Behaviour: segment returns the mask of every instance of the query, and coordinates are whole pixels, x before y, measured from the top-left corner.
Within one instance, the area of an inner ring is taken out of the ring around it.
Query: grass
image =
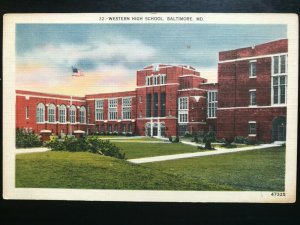
[[[161,141],[160,139],[148,137],[139,137],[129,136],[129,137],[122,135],[124,136],[120,135],[97,135],[99,136],[94,136],[99,138],[102,139],[107,139],[112,141],[116,140],[120,140],[137,141]]]
[[[143,189],[152,190],[156,189],[167,190],[181,190],[190,188],[190,181],[178,175],[168,174],[155,169],[146,167],[141,165],[132,164],[126,161],[90,153],[84,152],[49,152],[45,153],[22,154],[17,155],[16,164],[16,187],[45,188],[71,188],[94,189]],[[205,183],[200,187],[204,189],[210,188]]]
[[[185,153],[199,152],[199,151],[196,146],[192,146],[180,143],[173,144],[167,143],[119,143],[115,142],[116,145],[122,149],[121,152],[126,154],[125,155],[126,159],[140,158],[145,157],[167,155]]]
[[[120,189],[163,190],[204,190],[208,191],[227,190],[256,191],[284,191],[285,159],[285,147],[278,147],[266,149],[211,156],[143,164],[132,164],[126,161],[85,152],[54,152],[23,154],[16,155],[16,187],[49,188]],[[172,146],[176,144],[164,144]]]
[[[285,165],[285,148],[281,147],[274,148],[226,154],[195,158],[176,160],[145,164],[149,167],[173,174],[183,176],[190,179],[199,184],[204,183],[212,185],[223,185],[224,188],[233,188],[234,190],[257,191],[284,191]]]

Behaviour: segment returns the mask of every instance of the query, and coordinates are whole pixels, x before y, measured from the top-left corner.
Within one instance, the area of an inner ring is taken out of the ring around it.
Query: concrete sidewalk
[[[46,152],[51,150],[45,147],[37,147],[35,148],[20,148],[15,150],[15,153],[17,154],[32,153]]]
[[[245,147],[241,148],[229,149],[220,149],[209,151],[209,150],[204,152],[188,153],[178,154],[161,156],[149,157],[144,158],[132,159],[126,160],[133,163],[138,164],[146,163],[163,161],[180,159],[198,157],[199,157],[222,154],[226,154],[238,152],[254,150],[268,148],[282,146],[278,144],[262,144],[264,145]]]

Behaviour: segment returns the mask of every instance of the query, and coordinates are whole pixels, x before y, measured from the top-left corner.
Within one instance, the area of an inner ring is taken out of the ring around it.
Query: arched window
[[[59,123],[66,123],[66,106],[64,105],[60,105],[59,108]]]
[[[83,106],[81,106],[80,109],[80,113],[79,117],[80,115],[79,122],[82,123],[86,123],[86,108]]]
[[[36,122],[39,123],[44,123],[45,121],[45,105],[43,103],[39,103],[37,106],[36,111]]]
[[[70,105],[70,123],[76,123],[76,108],[73,104],[71,107]]]
[[[55,123],[56,121],[56,108],[54,104],[50,104],[48,107],[48,122],[51,123]]]

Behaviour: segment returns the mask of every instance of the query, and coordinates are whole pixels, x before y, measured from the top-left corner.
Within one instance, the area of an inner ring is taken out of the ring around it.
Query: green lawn
[[[168,143],[119,143],[115,142],[116,145],[122,149],[122,150],[126,155],[125,154],[126,159],[140,158],[145,157],[167,155],[185,153],[200,152],[198,151],[196,146],[192,146],[180,143],[172,143],[174,144]]]
[[[283,146],[275,148],[203,157],[142,164],[132,164],[126,161],[94,154],[79,152],[75,153],[67,152],[54,152],[23,154],[16,155],[16,187],[45,188],[78,188],[111,189],[178,190],[232,190],[275,191],[284,191],[285,151]],[[176,144],[168,144],[172,146]]]
[[[161,141],[160,139],[148,137],[129,137],[118,135],[101,135],[97,136],[94,137],[98,137],[100,139],[108,140],[113,141],[124,140],[132,142],[137,141],[141,142],[144,141],[148,141],[146,142],[152,141],[150,142],[154,141],[153,142]]]
[[[165,173],[158,170],[140,165],[132,164],[124,160],[120,160],[113,158],[85,152],[57,152],[53,151],[44,153],[20,154],[16,156],[16,187],[41,188],[67,188],[100,189],[144,189],[151,190],[155,189],[168,190],[180,190],[189,189],[190,187],[190,181],[182,176]],[[201,189],[211,189],[205,184],[201,185]],[[193,190],[196,187],[191,187]]]
[[[274,148],[241,152],[229,154],[225,154],[195,158],[183,159],[152,163],[144,164],[148,167],[188,178],[199,184],[204,183],[212,185],[222,185],[226,188],[232,188],[236,190],[247,190],[268,191],[273,190],[280,191],[284,191],[285,167],[285,147],[277,147]]]

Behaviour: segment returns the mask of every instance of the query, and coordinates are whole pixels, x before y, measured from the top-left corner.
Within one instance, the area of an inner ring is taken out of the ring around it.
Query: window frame
[[[287,103],[287,93],[288,73],[288,54],[284,53],[286,54],[282,54],[276,55],[272,57],[271,70],[271,105],[277,106],[278,105],[286,105]],[[284,68],[284,72],[282,72],[281,64],[282,58],[283,56],[285,59]],[[281,95],[282,97],[282,89],[284,89],[284,102],[280,101],[282,100]],[[275,74],[275,66],[277,63],[277,70],[278,70]],[[276,56],[278,59],[278,61],[275,65],[275,60]],[[281,82],[281,78],[284,78],[284,83],[282,84]],[[275,94],[275,87],[277,87],[277,93]],[[275,86],[274,82],[276,78],[277,83]],[[277,102],[275,103],[275,95]]]
[[[207,118],[213,119],[217,118],[218,101],[218,91],[216,90],[209,90],[207,93]]]
[[[56,123],[56,106],[52,103],[50,104],[49,104],[48,108],[47,112],[48,110],[48,123]],[[52,117],[53,119],[53,121],[49,119]],[[51,110],[53,110],[53,113],[51,113]]]
[[[248,74],[249,72],[249,78],[256,78],[257,76],[257,60],[250,60],[249,63],[249,69]],[[255,73],[252,72],[255,71]]]
[[[76,122],[76,116],[77,112],[76,107],[75,105],[71,105],[69,109],[69,121],[71,124],[75,124]],[[73,111],[74,113],[75,114],[72,113]],[[73,120],[74,117],[74,122]]]
[[[189,97],[179,97],[178,100],[178,123],[181,124],[187,124],[189,121]]]
[[[110,98],[112,99],[108,99],[108,120],[113,121],[117,120],[118,118],[118,99],[116,98]]]
[[[60,106],[59,104],[58,113],[58,122],[62,124],[65,124],[66,123],[67,115],[67,109],[66,105],[62,104]]]
[[[257,135],[257,125],[256,121],[248,121],[248,136],[256,137]],[[256,125],[253,127],[251,127],[251,125]]]
[[[257,100],[256,89],[250,89],[249,92],[249,106],[252,107],[257,106]],[[253,99],[255,99],[255,102],[253,102]],[[254,95],[255,98],[253,98],[253,93]]]
[[[104,99],[95,99],[95,121],[103,121],[104,119]]]
[[[42,103],[38,103],[36,107],[36,122],[37,124],[41,124],[45,123],[45,105]]]
[[[81,106],[79,110],[79,123],[84,124],[86,124],[87,111],[85,106]]]
[[[123,97],[122,100],[122,120],[130,120],[132,117],[131,113],[132,105],[132,97]]]

